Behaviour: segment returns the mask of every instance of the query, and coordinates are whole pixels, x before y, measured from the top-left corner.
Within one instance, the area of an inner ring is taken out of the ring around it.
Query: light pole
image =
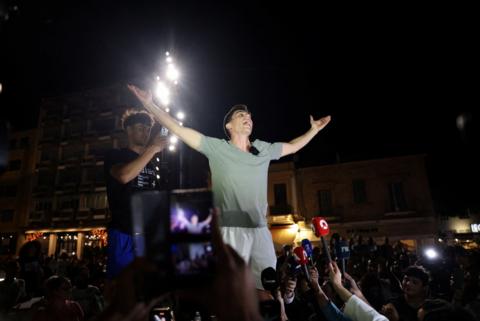
[[[160,76],[155,77],[157,81],[155,91],[156,98],[159,100],[160,104],[167,113],[171,113],[172,93],[171,86],[175,87],[178,85],[178,81],[180,77],[180,73],[174,63],[174,59],[167,50],[165,54],[165,80],[164,82]],[[182,144],[178,144],[178,138],[170,134],[168,150],[173,153],[178,149],[179,159],[178,167],[179,175],[179,187],[183,188],[184,184],[183,161],[183,149]],[[175,115],[178,122],[182,126],[186,116],[183,111],[179,110]],[[168,130],[162,127],[162,133],[164,136],[168,136]],[[162,161],[164,158],[162,155]]]

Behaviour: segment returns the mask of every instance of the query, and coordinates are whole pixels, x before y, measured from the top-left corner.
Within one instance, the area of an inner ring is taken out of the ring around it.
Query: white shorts
[[[232,227],[221,227],[221,231],[224,242],[233,247],[237,252],[250,266],[254,276],[256,287],[258,289],[264,289],[261,280],[261,272],[266,268],[271,267],[275,269],[277,260],[270,231],[267,227],[254,228]]]

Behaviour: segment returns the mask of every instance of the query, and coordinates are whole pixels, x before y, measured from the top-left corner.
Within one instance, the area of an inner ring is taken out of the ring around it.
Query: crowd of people
[[[480,261],[480,252],[451,246],[437,247],[441,254],[435,259],[430,259],[419,253],[410,250],[400,242],[390,245],[388,239],[379,246],[371,239],[364,243],[361,237],[349,243],[350,255],[343,274],[332,243],[330,247],[333,262],[329,263],[322,246],[313,248],[313,253],[306,269],[302,269],[297,262],[291,245],[285,245],[279,254],[276,269],[276,288],[272,291],[270,300],[259,301],[250,271],[243,260],[234,250],[217,240],[218,276],[211,282],[216,291],[194,286],[190,289],[170,290],[148,304],[138,302],[139,298],[135,295],[138,273],[149,268],[147,263],[134,261],[117,280],[118,284],[113,295],[105,292],[105,270],[106,254],[101,251],[92,252],[81,260],[63,253],[57,257],[47,257],[42,253],[39,241],[27,242],[21,249],[18,257],[4,259],[0,264],[0,270],[5,271],[5,278],[0,284],[0,320],[140,320],[148,318],[152,307],[160,306],[171,308],[177,320],[192,320],[196,313],[202,315],[204,320],[234,320],[232,314],[238,314],[234,319],[241,320],[350,320],[388,320],[392,321],[441,320],[476,320],[480,315],[479,267]]]

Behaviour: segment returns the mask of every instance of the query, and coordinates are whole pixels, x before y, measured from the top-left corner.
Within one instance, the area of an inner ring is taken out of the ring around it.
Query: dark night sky
[[[338,154],[343,161],[420,153],[426,153],[434,197],[440,208],[464,209],[469,206],[478,207],[478,158],[474,147],[478,146],[478,113],[470,111],[465,131],[459,131],[455,121],[460,114],[478,104],[478,99],[472,99],[474,90],[472,60],[475,46],[469,37],[469,19],[460,19],[453,10],[449,13],[423,12],[417,8],[405,16],[385,8],[382,16],[365,8],[330,8],[298,5],[294,3],[272,4],[245,1],[216,4],[209,2],[81,1],[1,1],[0,13],[9,12],[9,20],[1,22],[0,79],[4,89],[0,97],[3,115],[16,129],[35,126],[40,98],[118,83],[144,83],[154,75],[166,49],[170,50],[180,63],[184,75],[181,88],[182,104],[190,117],[189,125],[209,135],[221,136],[221,120],[227,108],[236,103],[246,103],[253,113],[256,137],[271,141],[292,139],[308,129],[308,114],[317,117],[332,113],[333,121],[326,130],[299,154],[300,166],[333,162]]]

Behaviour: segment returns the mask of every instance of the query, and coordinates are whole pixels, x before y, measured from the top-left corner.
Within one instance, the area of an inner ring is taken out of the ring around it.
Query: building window
[[[108,202],[106,193],[102,192],[104,193],[96,193],[86,194],[81,197],[80,202],[80,210],[85,210],[104,209],[108,207]]]
[[[85,194],[81,196],[80,201],[80,210],[90,210],[95,208],[95,194]]]
[[[105,181],[105,171],[103,166],[96,166],[95,175],[95,181],[97,185],[102,184],[106,184]]]
[[[287,203],[287,199],[286,184],[274,184],[274,199],[275,205],[286,205]]]
[[[50,124],[45,124],[45,125],[43,128],[43,133],[42,138],[45,139],[57,139],[60,137],[61,131],[61,127],[58,125]]]
[[[0,186],[0,197],[16,197],[17,193],[17,186],[15,185],[6,185],[4,186]]]
[[[85,184],[93,183],[95,182],[96,168],[97,167],[88,167],[84,169],[84,174],[82,183]]]
[[[41,162],[48,161],[55,162],[58,158],[58,148],[54,147],[45,147],[47,148],[42,148],[40,160]]]
[[[11,222],[13,220],[14,214],[14,210],[12,209],[5,209],[7,210],[2,210],[0,213],[0,222]]]
[[[12,171],[20,170],[21,168],[21,160],[13,160],[9,162],[9,164],[8,169]]]
[[[84,132],[86,126],[86,122],[81,122],[75,121],[77,122],[73,122],[65,123],[64,128],[64,138],[69,138],[79,136],[81,136]]]
[[[355,179],[357,180],[353,180],[352,184],[353,188],[353,195],[354,203],[357,204],[361,204],[366,202],[367,200],[366,189],[366,185],[365,180],[361,179]]]
[[[405,211],[408,209],[404,193],[403,184],[402,182],[395,182],[389,184],[389,191],[391,210],[394,212],[398,212]]]
[[[62,160],[65,161],[71,159],[76,159],[83,158],[84,154],[84,145],[80,142],[75,142],[75,143],[64,145],[62,149]]]
[[[78,209],[79,203],[79,202],[78,198],[66,197],[62,197],[57,200],[57,210],[64,211],[72,211]]]
[[[58,183],[60,186],[65,185],[74,185],[80,182],[81,174],[81,173],[80,169],[75,167],[76,168],[69,168],[63,169],[58,171]]]
[[[16,139],[11,139],[9,143],[9,149],[11,150],[15,150],[16,148],[16,141],[17,143]]]
[[[287,190],[286,184],[274,184],[273,189],[274,187],[274,205],[270,207],[270,214],[273,215],[282,215],[291,214],[292,212],[292,207],[288,204],[287,197]]]
[[[94,183],[98,185],[105,185],[104,174],[104,169],[103,165],[99,166],[85,168],[83,183],[86,184]]]
[[[27,148],[29,145],[29,137],[23,137],[22,139],[21,137],[20,144],[20,148]]]
[[[333,211],[332,200],[332,195],[331,190],[321,190],[317,192],[317,193],[319,205],[319,214],[323,216],[325,216],[332,215]]]
[[[36,212],[46,212],[51,211],[52,207],[52,200],[50,199],[39,199],[35,200],[35,205],[34,207]]]
[[[64,111],[63,105],[59,105],[54,105],[46,106],[45,111],[45,116],[48,117],[59,117],[63,116],[63,109]]]
[[[76,233],[57,233],[57,241],[55,249],[55,253],[57,257],[65,253],[69,255],[75,255],[77,250],[77,242],[78,234]]]
[[[102,159],[105,155],[107,151],[113,147],[111,140],[106,140],[102,141],[98,141],[90,144],[89,147],[88,156],[93,156],[97,159]]]
[[[38,173],[37,187],[38,186],[46,187],[50,187],[54,184],[54,180],[55,176],[53,172],[48,170],[40,170]]]
[[[31,212],[29,215],[29,221],[32,222],[40,222],[44,220],[45,218],[45,216],[43,212]]]
[[[114,131],[116,122],[115,118],[106,118],[108,119],[102,118],[104,119],[98,119],[92,120],[91,128],[91,130],[100,134],[108,134]]]

